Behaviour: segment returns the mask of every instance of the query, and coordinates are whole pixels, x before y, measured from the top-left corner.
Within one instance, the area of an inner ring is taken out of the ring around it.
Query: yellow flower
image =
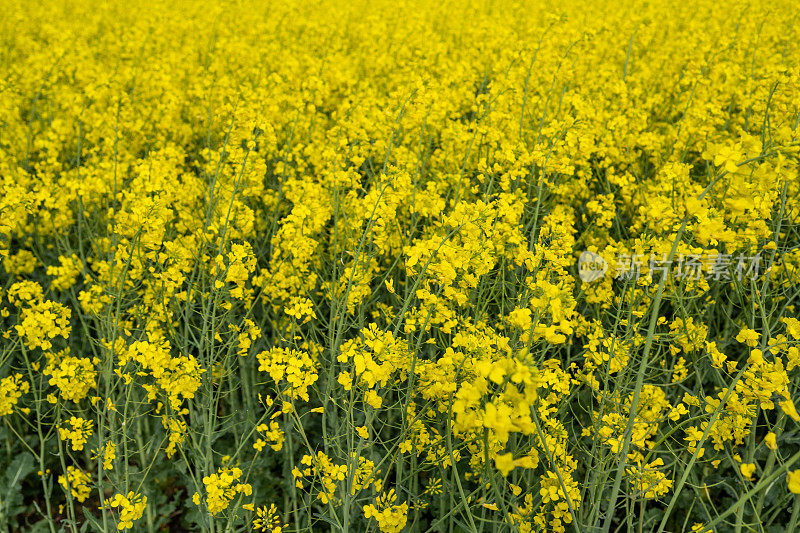
[[[743,476],[748,480],[752,480],[754,474],[757,466],[753,463],[741,463],[740,466],[740,470]]]
[[[21,374],[17,373],[0,380],[0,416],[8,415],[12,413],[14,407],[18,402],[22,395],[30,390],[30,384],[24,380]]]
[[[745,327],[740,330],[736,337],[736,340],[741,343],[743,343],[752,348],[754,348],[758,343],[759,338],[760,334],[754,330]]]
[[[88,498],[91,491],[90,486],[91,478],[89,474],[73,466],[68,466],[66,475],[59,476],[58,481],[65,490],[69,489],[72,495],[79,502],[83,502]]]
[[[375,409],[379,409],[382,405],[383,401],[381,397],[375,390],[370,390],[365,393],[364,401]]]
[[[269,507],[265,506],[259,507],[256,511],[256,516],[253,521],[253,528],[257,531],[265,533],[281,533],[286,526],[281,521],[277,508],[274,504],[270,504]]]
[[[789,491],[795,494],[800,494],[800,470],[796,470],[788,472],[787,476],[787,480]]]
[[[142,517],[147,503],[147,497],[143,495],[135,493],[131,491],[125,497],[121,494],[117,494],[109,501],[109,507],[114,508],[120,508],[120,515],[117,527],[120,530],[129,529],[133,527],[133,522]]]
[[[496,469],[505,477],[515,468],[515,465],[512,453],[508,453],[504,454],[497,454],[494,459]]]
[[[235,468],[222,467],[215,473],[204,477],[202,481],[205,486],[206,494],[206,503],[208,510],[211,515],[216,515],[228,508],[231,501],[239,494],[249,495],[253,493],[251,485],[238,482],[243,473],[241,469]],[[195,492],[192,498],[193,502],[199,506],[201,502],[201,497],[199,493]]]

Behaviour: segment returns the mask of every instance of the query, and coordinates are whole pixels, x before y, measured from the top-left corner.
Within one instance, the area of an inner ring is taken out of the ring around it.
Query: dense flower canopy
[[[0,528],[60,530],[345,531],[728,531],[796,527],[800,518],[799,319],[800,246],[800,26],[795,1],[452,1],[200,1],[0,0],[0,418],[3,441]]]

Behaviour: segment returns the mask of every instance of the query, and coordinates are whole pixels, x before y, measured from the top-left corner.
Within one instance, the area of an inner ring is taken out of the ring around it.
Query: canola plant
[[[0,0],[0,472],[0,529],[15,531],[84,531],[605,532],[795,532],[800,518],[799,322],[796,318],[800,277],[800,13],[795,1],[553,0],[200,1]]]

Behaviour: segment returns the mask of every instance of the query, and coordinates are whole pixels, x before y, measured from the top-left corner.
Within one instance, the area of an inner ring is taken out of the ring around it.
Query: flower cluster
[[[252,492],[252,486],[238,481],[243,473],[241,469],[237,468],[220,467],[216,473],[203,477],[202,481],[205,487],[206,496],[204,500],[210,514],[215,515],[227,509],[231,502],[237,495],[241,494],[249,496]],[[199,492],[195,492],[191,500],[197,505],[201,505],[201,497]]]
[[[126,495],[116,494],[108,503],[109,508],[119,508],[120,515],[117,527],[120,530],[131,529],[133,526],[133,522],[141,518],[147,505],[147,497],[130,491]]]

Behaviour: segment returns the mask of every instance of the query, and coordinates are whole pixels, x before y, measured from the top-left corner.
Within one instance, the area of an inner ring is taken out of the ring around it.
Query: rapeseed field
[[[800,199],[800,5],[790,0],[546,0],[202,1],[0,0],[0,530],[18,532],[471,532],[796,532],[800,523]]]

